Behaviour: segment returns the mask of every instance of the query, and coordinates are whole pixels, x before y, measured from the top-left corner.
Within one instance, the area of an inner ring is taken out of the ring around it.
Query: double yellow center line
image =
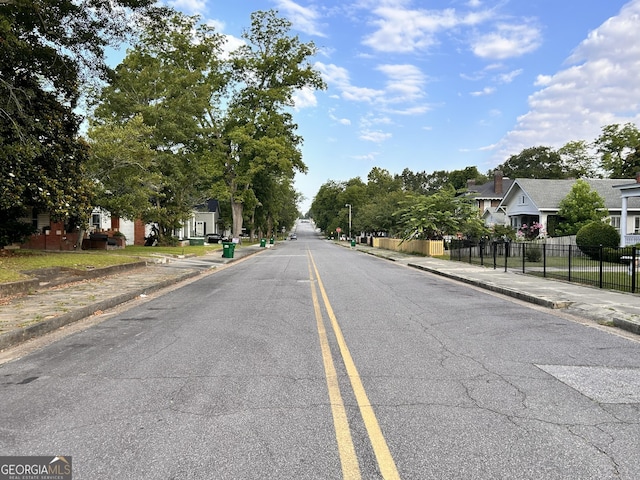
[[[378,464],[382,477],[387,480],[400,479],[399,474],[361,380],[330,303],[311,252],[307,250],[311,290],[326,378],[343,475],[344,479],[361,479],[361,474],[353,442],[333,360],[318,298],[317,290],[319,290],[336,339],[343,362]]]

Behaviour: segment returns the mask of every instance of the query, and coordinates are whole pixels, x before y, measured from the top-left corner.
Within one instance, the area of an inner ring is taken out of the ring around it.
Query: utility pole
[[[352,205],[350,204],[344,204],[346,205],[344,206],[349,208],[349,230],[348,228],[349,236],[349,240],[351,240],[351,231]]]

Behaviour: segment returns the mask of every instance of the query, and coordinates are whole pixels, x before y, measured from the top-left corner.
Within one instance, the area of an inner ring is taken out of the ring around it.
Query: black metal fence
[[[449,249],[451,260],[468,262],[496,269],[517,270],[527,274],[584,284],[606,289],[637,293],[640,287],[638,283],[638,270],[640,262],[640,255],[636,247],[625,247],[611,248],[599,246],[579,248],[575,245],[556,245],[534,242],[477,242],[461,240],[451,242]]]

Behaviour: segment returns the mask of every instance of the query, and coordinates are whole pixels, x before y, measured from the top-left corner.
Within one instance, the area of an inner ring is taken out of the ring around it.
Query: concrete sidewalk
[[[233,258],[223,258],[221,249],[199,257],[157,257],[149,263],[142,262],[124,267],[97,269],[92,277],[79,280],[69,275],[66,280],[49,282],[26,282],[31,289],[29,293],[0,297],[0,351],[53,331],[61,327],[93,315],[99,315],[104,311],[135,299],[140,298],[162,289],[198,276],[209,274],[226,265],[266,250],[256,245],[236,247]]]
[[[430,257],[422,257],[374,248],[364,245],[356,245],[355,250],[405,264],[412,267],[531,303],[553,309],[560,309],[574,315],[592,320],[605,325],[611,325],[640,335],[640,295],[613,291],[523,274],[516,271],[477,266],[462,262],[443,260]],[[342,246],[351,248],[347,242],[340,242]]]
[[[109,309],[195,277],[208,274],[228,264],[267,250],[256,245],[236,248],[234,259],[222,258],[219,250],[201,257],[160,259],[163,263],[138,265],[131,269],[52,287],[48,286],[35,287],[32,293],[0,298],[0,351],[84,318],[99,314]],[[335,242],[359,254],[366,253],[404,264],[411,267],[552,309],[558,309],[577,316],[640,334],[640,295],[621,293],[541,278],[514,272],[471,265],[464,263],[410,255],[359,245],[353,248],[346,242]]]

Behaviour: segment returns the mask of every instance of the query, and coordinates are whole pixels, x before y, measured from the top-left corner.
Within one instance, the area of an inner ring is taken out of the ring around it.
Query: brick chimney
[[[494,171],[494,192],[497,194],[503,194],[503,172],[499,170],[495,170],[497,171]]]
[[[476,183],[476,180],[474,179],[467,179],[467,190],[472,190]]]

